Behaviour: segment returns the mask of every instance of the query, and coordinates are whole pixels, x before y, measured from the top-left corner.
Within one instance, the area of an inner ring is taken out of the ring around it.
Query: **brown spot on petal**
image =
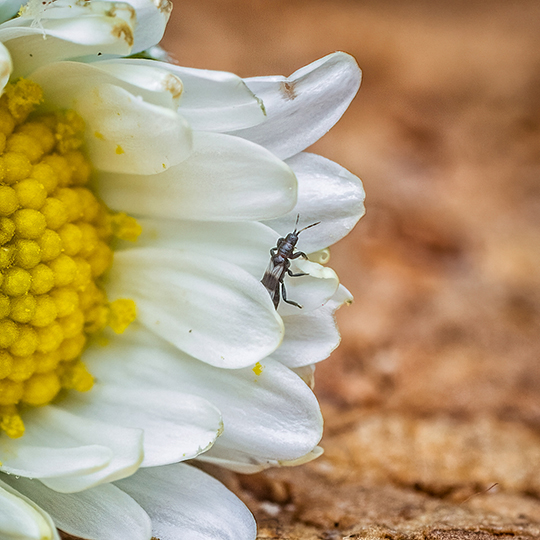
[[[112,35],[117,38],[123,38],[130,47],[133,46],[134,40],[133,34],[132,30],[129,25],[124,22],[120,22],[114,26],[112,30]]]
[[[164,82],[164,86],[167,91],[171,93],[173,99],[178,99],[181,95],[183,91],[183,85],[180,79],[174,75],[170,74],[165,78]]]
[[[169,14],[172,10],[173,6],[172,2],[169,0],[155,0],[155,4],[159,11],[165,14]]]
[[[285,98],[285,99],[293,101],[297,96],[295,88],[296,84],[293,82],[289,82],[285,81],[280,84],[280,90]]]
[[[100,6],[98,7],[93,4],[92,5],[88,4],[96,10],[102,8],[105,15],[114,18],[120,17],[122,19],[131,21],[132,24],[136,22],[136,18],[137,18],[135,9],[129,4],[125,3],[120,6],[112,5],[109,9],[105,9],[104,10],[105,6]],[[128,12],[129,14],[128,18],[125,17],[125,12]]]

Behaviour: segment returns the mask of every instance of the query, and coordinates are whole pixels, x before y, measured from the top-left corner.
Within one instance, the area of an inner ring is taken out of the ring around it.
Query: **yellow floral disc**
[[[101,330],[108,324],[117,332],[122,332],[135,317],[135,306],[132,300],[117,300],[110,305],[98,281],[112,263],[113,254],[110,243],[113,236],[135,240],[141,230],[134,219],[124,214],[113,215],[87,186],[92,169],[82,151],[84,123],[76,113],[69,111],[32,117],[32,112],[42,100],[41,87],[23,78],[16,83],[8,85],[0,99],[0,430],[10,437],[19,437],[25,432],[20,410],[28,406],[41,406],[50,403],[62,389],[89,391],[94,381],[81,360],[81,355],[90,335]]]

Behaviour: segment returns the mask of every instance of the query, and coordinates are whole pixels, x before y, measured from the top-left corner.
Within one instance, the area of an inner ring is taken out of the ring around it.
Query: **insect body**
[[[297,277],[307,275],[306,273],[300,273],[294,274],[290,269],[290,260],[300,257],[307,259],[306,254],[300,251],[295,251],[299,234],[305,230],[319,224],[320,222],[314,223],[300,230],[296,229],[298,222],[299,216],[297,216],[294,231],[279,239],[276,246],[270,250],[271,259],[268,267],[261,281],[268,291],[271,297],[275,307],[277,309],[281,297],[287,303],[302,309],[302,306],[295,302],[287,299],[284,279],[286,274],[292,277]]]

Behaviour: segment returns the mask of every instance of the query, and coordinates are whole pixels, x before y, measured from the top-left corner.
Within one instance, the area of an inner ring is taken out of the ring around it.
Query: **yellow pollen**
[[[115,236],[120,239],[127,240],[132,242],[136,241],[142,232],[142,228],[138,222],[132,217],[124,213],[119,213],[112,216],[111,221],[112,231]]]
[[[134,300],[124,299],[118,299],[110,304],[110,315],[109,326],[118,334],[123,333],[130,323],[134,321],[136,317],[136,306]]]
[[[264,366],[259,362],[257,362],[252,369],[252,370],[257,376],[261,375],[264,369]]]
[[[15,124],[19,124],[23,122],[39,103],[43,102],[43,93],[40,86],[29,80],[21,79],[15,84],[7,85],[3,92],[5,97],[2,101],[2,105],[13,118]]]
[[[24,424],[15,406],[0,406],[0,431],[3,431],[9,434],[13,438],[21,437],[24,433]]]
[[[112,264],[113,253],[109,244],[114,237],[135,241],[141,231],[137,221],[124,214],[112,214],[87,186],[91,173],[91,167],[82,150],[85,123],[75,112],[67,111],[38,116],[32,112],[42,100],[41,88],[27,79],[7,86],[0,100],[0,430],[13,439],[24,434],[23,416],[26,407],[47,405],[63,390],[89,391],[94,379],[80,359],[88,339],[109,324],[117,334],[123,332],[137,315],[133,300],[122,299],[109,303],[100,285],[100,278]]]

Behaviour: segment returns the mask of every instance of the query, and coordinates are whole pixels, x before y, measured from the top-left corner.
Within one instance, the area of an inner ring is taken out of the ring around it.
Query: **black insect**
[[[269,293],[277,310],[281,297],[287,303],[302,309],[302,306],[295,302],[287,299],[284,279],[286,274],[292,277],[297,277],[307,275],[306,273],[293,273],[290,269],[290,260],[300,257],[307,259],[306,254],[300,251],[295,251],[295,247],[298,241],[299,234],[303,231],[319,224],[321,222],[317,222],[305,227],[301,230],[297,230],[299,216],[298,214],[295,225],[295,230],[283,238],[279,238],[276,246],[270,250],[271,259],[268,267],[261,281]]]

